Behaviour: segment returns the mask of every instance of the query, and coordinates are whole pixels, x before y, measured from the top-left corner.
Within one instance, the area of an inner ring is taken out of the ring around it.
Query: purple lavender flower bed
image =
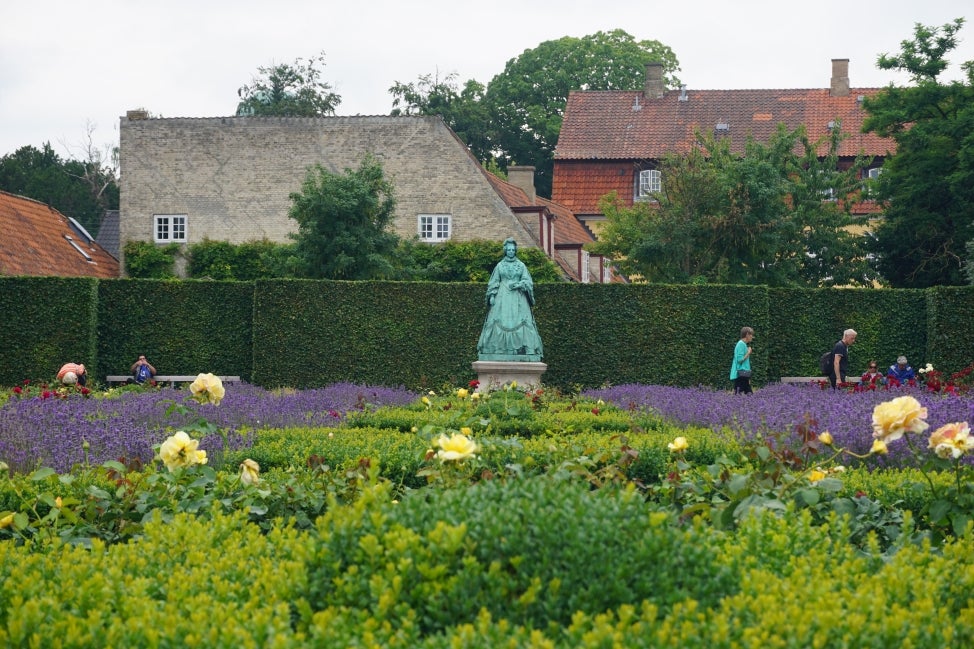
[[[89,443],[88,461],[93,464],[123,458],[149,462],[153,457],[152,446],[161,442],[174,430],[202,418],[226,431],[229,449],[249,448],[255,429],[338,425],[349,410],[360,410],[371,406],[404,405],[417,399],[418,395],[405,389],[344,384],[302,391],[270,391],[247,384],[227,385],[225,398],[219,406],[200,405],[190,399],[188,391],[168,388],[144,393],[131,392],[107,399],[13,399],[0,406],[0,458],[17,471],[28,471],[43,465],[63,473],[84,460],[83,442]],[[203,441],[200,447],[210,452],[223,448],[221,436],[213,435]],[[167,409],[174,401],[187,406],[189,415],[167,415]]]
[[[910,387],[852,393],[843,391],[823,390],[816,385],[772,384],[757,390],[751,395],[739,395],[706,387],[688,388],[630,384],[583,392],[585,397],[600,398],[621,408],[631,408],[654,412],[677,425],[706,427],[718,431],[727,428],[746,437],[761,433],[791,431],[809,415],[817,421],[819,433],[828,430],[833,436],[836,445],[860,454],[867,454],[872,444],[872,412],[875,406],[898,396],[911,395],[927,408],[930,432],[949,422],[964,421],[974,423],[974,397],[932,393],[922,388]],[[905,440],[897,440],[889,444],[889,455],[872,458],[876,466],[898,467],[909,464],[912,458]],[[913,441],[926,454],[926,434]]]

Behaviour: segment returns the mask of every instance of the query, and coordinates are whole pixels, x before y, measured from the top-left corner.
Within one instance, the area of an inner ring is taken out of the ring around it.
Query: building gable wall
[[[187,244],[208,238],[236,243],[265,238],[278,242],[289,242],[288,234],[296,231],[296,222],[287,217],[291,193],[299,191],[309,168],[317,163],[335,173],[357,168],[368,153],[381,161],[387,178],[394,186],[397,203],[393,231],[405,238],[416,236],[418,214],[451,214],[453,241],[515,237],[522,246],[536,245],[485,178],[476,161],[439,117],[350,117],[316,118],[253,117],[141,119],[125,116],[120,123],[120,245],[130,240],[153,241],[154,214],[187,214]]]

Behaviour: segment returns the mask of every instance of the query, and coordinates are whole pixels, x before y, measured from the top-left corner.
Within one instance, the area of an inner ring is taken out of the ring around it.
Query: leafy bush
[[[317,524],[321,542],[309,571],[307,599],[313,610],[365,609],[375,623],[396,626],[410,619],[425,633],[436,633],[458,624],[474,623],[482,607],[495,617],[541,629],[550,624],[568,625],[577,612],[596,614],[630,602],[649,601],[666,610],[690,597],[709,607],[734,590],[734,576],[706,548],[715,542],[711,531],[698,525],[680,529],[667,514],[652,512],[635,491],[592,490],[574,481],[535,478],[503,482],[492,482],[407,497],[368,516],[357,507],[330,510]]]
[[[132,278],[155,279],[171,279],[176,277],[174,266],[176,258],[180,251],[180,244],[174,243],[162,246],[147,242],[133,240],[126,242],[123,249],[126,275]]]

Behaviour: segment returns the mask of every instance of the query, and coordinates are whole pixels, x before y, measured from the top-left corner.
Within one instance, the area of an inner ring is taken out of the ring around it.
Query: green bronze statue
[[[504,257],[495,267],[489,280],[486,296],[486,301],[489,308],[478,343],[478,358],[482,361],[510,361],[541,362],[543,355],[542,344],[531,309],[534,304],[533,280],[526,266],[517,256],[517,244],[513,238],[508,238],[504,243]]]

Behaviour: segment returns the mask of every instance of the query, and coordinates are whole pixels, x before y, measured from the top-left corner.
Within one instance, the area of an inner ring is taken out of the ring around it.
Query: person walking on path
[[[740,339],[735,346],[732,364],[730,371],[730,378],[734,383],[734,394],[752,394],[752,389],[750,383],[751,371],[750,358],[752,351],[750,344],[753,339],[754,331],[751,327],[746,326],[741,328],[741,335]]]
[[[857,335],[856,331],[852,329],[846,329],[841,340],[836,343],[832,351],[832,364],[828,378],[832,388],[836,389],[838,384],[845,382],[849,364],[849,356],[848,347],[855,343]]]

